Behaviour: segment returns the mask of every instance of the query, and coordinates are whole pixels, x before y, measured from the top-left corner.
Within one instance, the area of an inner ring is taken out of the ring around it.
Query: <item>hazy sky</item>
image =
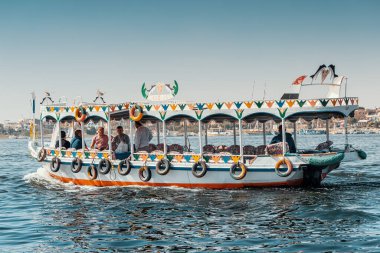
[[[361,105],[373,107],[379,106],[380,54],[380,1],[295,1],[232,1],[211,0],[193,1],[176,0],[172,1],[97,1],[73,0],[51,1],[29,0],[21,1],[0,0],[0,120],[16,120],[22,117],[30,117],[30,91],[35,90],[39,101],[44,90],[51,91],[54,99],[65,96],[71,101],[78,95],[87,101],[93,99],[98,88],[105,91],[107,102],[122,102],[130,100],[142,100],[140,89],[143,82],[151,83],[159,81],[170,82],[177,80],[180,86],[178,99],[208,101],[251,99],[254,84],[253,99],[263,98],[264,86],[266,82],[266,98],[279,98],[293,80],[301,74],[312,74],[320,64],[336,64],[337,74],[348,75],[348,95],[359,96]]]

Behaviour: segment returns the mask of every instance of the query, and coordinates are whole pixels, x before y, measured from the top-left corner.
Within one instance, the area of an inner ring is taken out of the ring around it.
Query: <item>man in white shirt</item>
[[[142,125],[143,124],[139,122],[135,122],[136,131],[134,141],[135,149],[137,152],[142,151],[147,151],[148,153],[148,146],[153,137],[151,131],[146,127]]]

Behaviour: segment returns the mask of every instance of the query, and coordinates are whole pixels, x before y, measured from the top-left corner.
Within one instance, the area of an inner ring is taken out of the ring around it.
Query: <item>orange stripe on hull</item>
[[[139,186],[168,187],[172,186],[186,188],[197,188],[220,189],[245,188],[246,187],[267,187],[290,186],[298,186],[303,183],[303,179],[292,180],[284,182],[276,182],[254,183],[196,183],[192,184],[180,183],[165,183],[143,182],[138,182],[116,181],[88,180],[89,179],[79,179],[63,177],[50,173],[49,173],[51,177],[65,183],[72,183],[77,185],[102,187],[109,186]]]

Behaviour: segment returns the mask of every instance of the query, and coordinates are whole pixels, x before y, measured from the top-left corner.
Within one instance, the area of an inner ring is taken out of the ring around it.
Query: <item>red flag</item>
[[[299,85],[302,84],[302,83],[307,76],[308,75],[304,75],[299,77],[291,84],[295,85]]]

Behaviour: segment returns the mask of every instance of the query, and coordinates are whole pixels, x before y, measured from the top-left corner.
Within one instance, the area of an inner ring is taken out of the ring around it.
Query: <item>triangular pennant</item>
[[[203,158],[206,162],[207,163],[208,163],[211,157],[208,155],[204,155]]]
[[[139,154],[133,154],[134,160],[139,160]]]
[[[156,155],[154,154],[149,154],[149,157],[151,161],[155,161],[156,157]]]
[[[225,102],[226,107],[229,109],[231,109],[231,108],[234,103],[232,102]]]
[[[196,103],[197,109],[199,110],[203,110],[203,109],[205,105],[205,103]]]
[[[327,103],[328,105],[329,100],[323,99],[318,100],[320,101],[324,108],[325,106],[326,108]]]
[[[261,108],[264,103],[264,101],[255,101],[256,106],[259,108]]]
[[[164,111],[168,111],[167,110],[169,106],[168,104],[162,104],[162,109],[163,107]]]
[[[187,106],[185,105],[187,104],[179,104],[179,106],[182,112],[185,108]]]
[[[231,155],[231,159],[232,159],[234,163],[238,163],[240,159],[240,156],[236,155]]]
[[[241,109],[240,108],[243,103],[241,102],[236,102],[234,103],[237,109]]]
[[[202,116],[203,112],[203,110],[195,110],[196,116],[198,120],[200,120]]]
[[[215,103],[218,109],[220,110],[222,108],[223,104],[224,103]]]
[[[177,106],[177,104],[170,104],[171,109],[174,111],[176,110]]]
[[[315,106],[317,102],[317,100],[310,100],[308,101],[311,106],[311,107],[315,107]]]
[[[295,100],[286,100],[286,102],[289,108],[292,108],[295,103]]]
[[[235,111],[235,112],[238,118],[241,119],[244,111],[243,109],[238,109],[236,110]]]
[[[166,116],[166,113],[168,112],[164,111],[159,111],[159,113],[162,121],[163,120],[164,120]]]
[[[281,101],[276,101],[277,106],[280,108],[282,108],[283,104],[284,106],[285,101],[283,100],[279,100]]]
[[[252,106],[253,104],[253,101],[248,101],[244,102],[244,103],[249,110]]]
[[[287,108],[280,108],[282,109],[278,108],[279,113],[281,118],[285,118],[287,110],[289,109]]]
[[[200,155],[192,155],[192,159],[197,163],[200,159]]]
[[[230,161],[231,157],[229,156],[221,156],[221,157],[224,162],[224,163],[228,163]]]
[[[274,101],[267,101],[265,102],[268,108],[271,108],[274,103]]]
[[[153,105],[145,105],[146,110],[149,111],[151,110],[152,106]]]
[[[209,110],[213,110],[212,109],[214,105],[214,103],[207,103],[206,105]]]
[[[217,155],[213,155],[212,158],[212,160],[216,163],[218,163],[220,160],[221,156]]]
[[[180,163],[183,159],[183,155],[175,155],[175,159],[178,160],[176,161]]]
[[[171,154],[167,155],[167,159],[171,162],[173,160],[174,156],[175,155],[169,155]]]
[[[192,157],[191,155],[184,155],[184,159],[187,160],[185,161],[189,163]]]
[[[297,100],[297,102],[300,108],[301,107],[302,108],[306,102],[306,100]]]

